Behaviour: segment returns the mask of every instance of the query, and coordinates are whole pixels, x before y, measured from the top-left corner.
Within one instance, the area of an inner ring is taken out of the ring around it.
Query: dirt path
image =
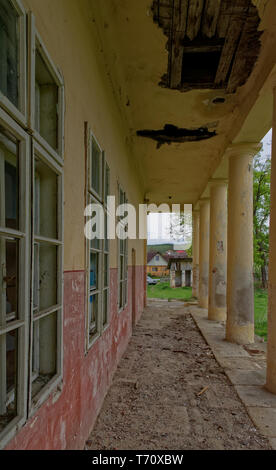
[[[135,330],[134,335],[120,364],[95,427],[86,445],[87,449],[127,450],[188,449],[269,449],[268,443],[254,427],[235,391],[198,330],[187,309],[179,302],[149,301],[149,305]]]

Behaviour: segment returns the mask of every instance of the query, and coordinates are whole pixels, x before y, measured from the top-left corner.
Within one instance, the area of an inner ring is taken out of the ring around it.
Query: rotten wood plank
[[[199,32],[201,23],[202,11],[203,13],[204,0],[190,0],[189,5],[188,14],[187,29],[187,33],[186,33],[190,40],[192,40],[196,37]]]
[[[219,16],[217,26],[217,32],[219,37],[221,38],[225,38],[227,34],[228,28],[230,23],[230,19],[232,14],[233,8],[233,2],[229,2],[229,0],[221,0],[221,3]]]
[[[261,45],[260,38],[262,32],[258,31],[260,20],[256,7],[251,7],[248,14],[239,43],[228,84],[227,92],[231,93],[235,92],[238,87],[244,84],[250,75],[259,54]]]
[[[171,60],[170,83],[171,88],[178,88],[181,84],[182,71],[183,59],[183,47],[181,43],[184,38],[186,31],[187,20],[188,10],[188,0],[175,0],[174,7],[174,16],[173,20],[174,30],[172,44]]]
[[[226,82],[227,77],[229,73],[231,64],[236,50],[246,18],[248,7],[248,0],[236,0],[234,7],[234,12],[231,18],[228,28],[224,46],[222,52],[215,80],[215,84],[219,86]]]
[[[203,15],[202,28],[202,34],[210,38],[214,36],[216,32],[217,24],[220,12],[221,0],[206,0],[205,7]]]

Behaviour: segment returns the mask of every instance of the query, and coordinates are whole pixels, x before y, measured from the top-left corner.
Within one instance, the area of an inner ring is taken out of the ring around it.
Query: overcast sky
[[[148,244],[172,243],[176,242],[170,238],[169,231],[169,218],[168,214],[150,214],[148,217]],[[272,131],[271,129],[264,138],[262,142],[263,144],[263,148],[262,153],[264,157],[270,155],[271,155],[271,147]]]

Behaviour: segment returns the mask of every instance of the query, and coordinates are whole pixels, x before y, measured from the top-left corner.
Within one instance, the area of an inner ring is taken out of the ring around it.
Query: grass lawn
[[[147,291],[149,298],[170,299],[175,299],[190,300],[192,297],[192,288],[188,287],[178,288],[174,289],[170,288],[169,282],[161,282],[154,286],[148,286]],[[267,291],[260,289],[255,289],[255,331],[257,335],[262,337],[267,341],[267,310],[268,296]]]
[[[255,289],[255,331],[257,335],[263,337],[266,341],[267,339],[267,315],[268,295],[267,290],[257,289]]]

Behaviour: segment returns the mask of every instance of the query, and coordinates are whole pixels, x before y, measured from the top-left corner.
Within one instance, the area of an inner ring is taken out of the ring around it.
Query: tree
[[[269,250],[269,228],[270,206],[270,186],[271,164],[270,156],[263,156],[259,154],[255,157],[254,162],[253,210],[254,224],[254,257],[255,271],[261,278],[263,288],[267,288],[267,270]]]

